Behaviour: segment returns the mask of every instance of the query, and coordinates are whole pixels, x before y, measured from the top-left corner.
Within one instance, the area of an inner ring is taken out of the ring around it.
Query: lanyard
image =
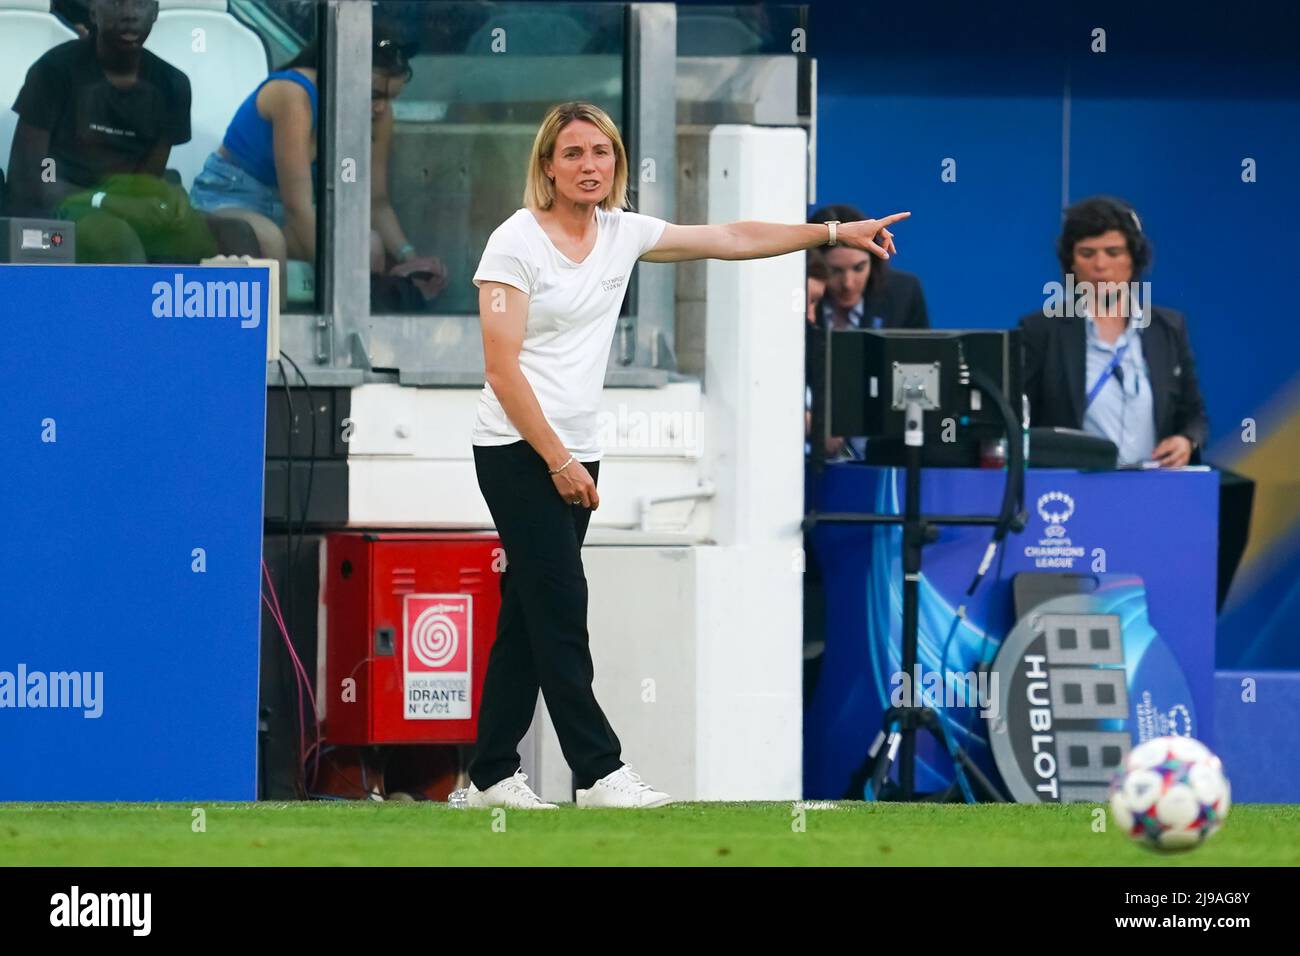
[[[1130,345],[1126,343],[1117,350],[1108,364],[1091,388],[1087,394],[1085,408],[1090,406],[1096,398],[1112,374],[1116,373]]]

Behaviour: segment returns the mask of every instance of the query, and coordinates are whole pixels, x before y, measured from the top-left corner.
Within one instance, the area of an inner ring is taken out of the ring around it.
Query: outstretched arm
[[[745,260],[777,256],[826,244],[830,230],[826,224],[784,224],[753,221],[742,221],[721,225],[680,225],[669,223],[655,246],[640,258],[644,262],[672,262],[711,258],[726,260]],[[883,218],[841,223],[837,228],[837,242],[842,245],[867,251],[887,259],[895,250],[892,233],[886,227],[909,216],[911,212],[901,212]]]

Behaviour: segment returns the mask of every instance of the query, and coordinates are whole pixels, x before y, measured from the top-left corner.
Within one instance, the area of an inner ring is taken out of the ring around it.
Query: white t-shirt
[[[499,281],[529,294],[528,316],[518,363],[550,425],[577,461],[599,461],[602,451],[598,444],[597,412],[617,320],[631,272],[638,259],[657,243],[666,225],[665,220],[623,210],[606,211],[596,207],[597,237],[591,253],[579,264],[560,253],[529,209],[521,208],[492,232],[472,282]],[[522,438],[508,418],[489,384],[483,386],[471,439],[474,445],[504,445]]]

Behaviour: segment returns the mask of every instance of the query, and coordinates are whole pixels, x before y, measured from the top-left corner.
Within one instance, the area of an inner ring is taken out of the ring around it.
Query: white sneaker
[[[504,807],[512,809],[558,809],[557,804],[543,802],[526,783],[527,775],[520,769],[512,776],[502,780],[482,792],[471,782],[467,795],[467,805],[471,808]]]
[[[617,770],[596,781],[590,789],[578,789],[576,793],[576,803],[578,807],[597,808],[653,808],[663,806],[674,802],[668,794],[654,790],[629,766],[625,764]]]

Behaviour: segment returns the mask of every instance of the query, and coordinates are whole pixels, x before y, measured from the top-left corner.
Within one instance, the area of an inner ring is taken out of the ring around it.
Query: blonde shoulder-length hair
[[[553,106],[543,119],[535,137],[530,156],[523,201],[527,208],[545,210],[551,208],[555,200],[555,187],[553,181],[544,173],[543,160],[552,160],[559,133],[570,123],[576,120],[584,120],[593,124],[611,141],[615,154],[615,170],[611,190],[599,206],[606,211],[627,208],[628,161],[625,148],[617,127],[607,113],[597,106],[586,102],[572,101]]]

